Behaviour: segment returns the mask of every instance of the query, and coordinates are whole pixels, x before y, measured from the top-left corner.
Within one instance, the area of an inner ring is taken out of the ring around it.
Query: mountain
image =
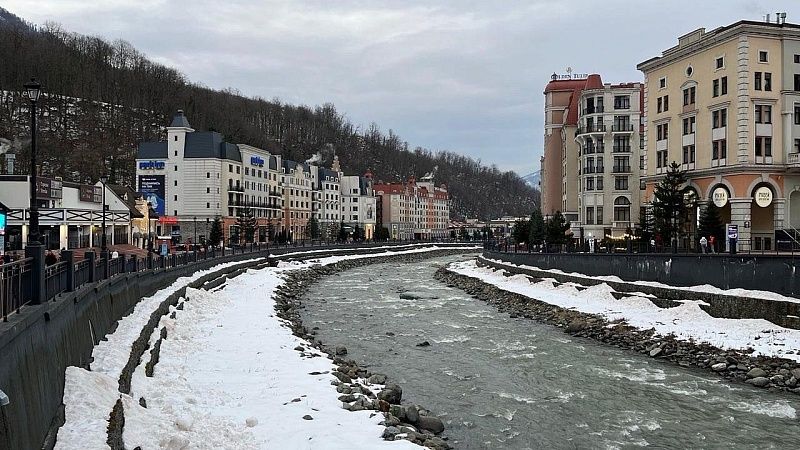
[[[314,107],[289,105],[280,101],[246,97],[234,90],[214,90],[189,81],[178,70],[151,61],[127,42],[119,40],[109,42],[101,38],[68,32],[57,24],[49,23],[42,27],[31,25],[4,10],[0,14],[0,61],[10,62],[0,65],[0,142],[17,156],[17,161],[25,161],[30,152],[29,103],[20,93],[21,86],[34,74],[41,80],[44,93],[38,104],[38,150],[43,176],[60,176],[69,181],[94,182],[105,172],[112,183],[133,186],[135,150],[140,141],[165,138],[164,127],[178,108],[185,111],[195,129],[219,131],[229,142],[250,144],[301,162],[319,153],[322,165],[330,165],[334,151],[346,173],[359,174],[370,168],[378,180],[394,182],[434,172],[436,184],[446,184],[452,197],[451,215],[455,218],[487,218],[528,215],[538,201],[538,193],[514,172],[504,172],[457,153],[412,147],[390,129],[383,132],[376,123],[363,128],[352,123],[330,103]],[[18,170],[26,171],[26,165],[18,164]]]
[[[524,182],[529,186],[536,189],[540,189],[539,184],[541,180],[541,176],[540,171],[536,171],[528,174],[521,177]]]

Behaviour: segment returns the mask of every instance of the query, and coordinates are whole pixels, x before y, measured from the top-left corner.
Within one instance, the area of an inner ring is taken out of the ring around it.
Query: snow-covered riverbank
[[[66,423],[59,431],[56,448],[106,449],[109,413],[120,397],[123,405],[125,422],[122,437],[126,448],[322,448],[344,449],[419,448],[406,441],[389,442],[381,440],[383,416],[373,411],[344,411],[331,384],[335,367],[331,360],[292,333],[283,321],[275,316],[273,296],[284,272],[347,260],[436,251],[436,246],[392,252],[328,257],[306,262],[281,263],[279,267],[248,271],[210,292],[189,288],[183,301],[163,318],[150,340],[151,348],[161,346],[152,378],[144,374],[152,352],[147,352],[133,375],[130,396],[118,392],[118,379],[132,343],[161,299],[182,286],[173,286],[142,302],[131,315],[121,320],[116,332],[95,349],[92,371],[72,367],[67,370],[64,396]],[[166,330],[167,338],[158,343],[162,328]]]

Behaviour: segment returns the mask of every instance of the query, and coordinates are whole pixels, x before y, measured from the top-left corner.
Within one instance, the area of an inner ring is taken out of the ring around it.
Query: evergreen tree
[[[251,208],[239,208],[238,215],[236,223],[240,231],[239,235],[243,242],[253,242],[257,222],[252,212]]]
[[[306,237],[313,239],[318,239],[320,236],[320,232],[319,221],[313,216],[308,222],[306,229]]]
[[[566,232],[570,229],[570,224],[559,210],[546,222],[546,238],[548,244],[561,245],[567,242]]]
[[[461,227],[459,230],[459,239],[464,240],[468,240],[469,238],[469,234],[466,228],[465,227]]]
[[[514,227],[512,231],[512,235],[516,243],[523,243],[528,242],[530,233],[530,221],[526,219],[519,219],[515,221]]]
[[[716,242],[720,243],[725,242],[725,231],[720,214],[719,208],[711,201],[709,201],[706,207],[701,210],[699,220],[698,232],[699,236],[697,237],[698,241],[704,235],[710,242],[710,237],[714,235]]]
[[[671,242],[672,238],[677,238],[682,228],[687,208],[685,197],[687,191],[685,171],[680,170],[678,163],[672,161],[666,175],[654,189],[654,198],[652,205],[655,232],[661,236],[665,243]]]
[[[209,237],[207,241],[210,246],[215,247],[220,244],[222,240],[223,234],[222,222],[220,217],[215,217],[212,223],[211,228],[209,233]]]
[[[338,239],[339,242],[345,242],[347,239],[348,235],[347,231],[343,222],[341,222],[339,230]]]
[[[653,222],[652,207],[643,206],[640,207],[639,222],[637,229],[637,235],[641,242],[648,244],[653,236]]]
[[[267,225],[267,229],[268,241],[273,243],[276,239],[276,235],[275,228],[274,224],[270,221]]]
[[[363,231],[361,227],[356,223],[354,228],[353,235],[353,240],[355,241],[359,241],[363,240]]]
[[[481,233],[476,228],[473,233],[473,240],[478,241],[482,240],[481,239]]]
[[[545,237],[545,222],[542,214],[540,210],[536,209],[532,213],[530,221],[529,234],[529,240],[530,244],[535,245],[541,245]]]

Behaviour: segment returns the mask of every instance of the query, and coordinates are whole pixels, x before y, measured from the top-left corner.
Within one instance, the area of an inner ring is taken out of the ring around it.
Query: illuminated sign
[[[139,170],[163,170],[165,167],[165,162],[161,161],[143,161],[139,163]]]
[[[0,234],[3,234],[5,230],[7,218],[7,216],[5,212],[0,211]]]
[[[728,191],[723,187],[717,187],[712,193],[712,200],[715,205],[720,208],[725,206],[728,202]]]
[[[160,223],[165,224],[173,224],[173,225],[178,223],[178,218],[175,216],[160,216],[158,220]]]
[[[256,166],[263,167],[266,161],[262,158],[257,156],[251,156],[250,160],[250,164]]]
[[[755,192],[755,200],[756,204],[760,207],[766,207],[771,204],[773,199],[773,195],[772,191],[769,187],[763,186],[758,188]]]

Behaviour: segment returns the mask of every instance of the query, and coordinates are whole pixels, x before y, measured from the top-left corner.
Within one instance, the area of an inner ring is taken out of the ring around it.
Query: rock
[[[435,436],[429,437],[424,441],[424,446],[436,450],[446,450],[451,448],[449,444],[445,441],[439,437]]]
[[[427,347],[431,345],[428,341],[424,341],[417,344],[415,345],[418,347]]]
[[[369,377],[367,381],[372,384],[385,384],[386,380],[386,376],[381,374],[373,374],[373,375]]]
[[[792,369],[791,368],[790,374],[796,379],[800,379],[800,367]]]
[[[254,417],[248,417],[245,422],[246,426],[251,428],[256,426],[258,423],[258,419]]]
[[[652,357],[656,357],[662,353],[662,348],[658,347],[653,349],[648,354]]]
[[[424,430],[428,430],[438,434],[444,431],[444,426],[442,421],[438,418],[434,416],[420,416],[417,423],[417,427]]]
[[[392,414],[388,414],[386,419],[383,423],[387,426],[395,426],[400,424],[401,423],[399,419],[393,415]]]
[[[747,378],[759,378],[766,377],[767,373],[762,369],[758,367],[755,367],[751,369],[746,374]]]
[[[712,370],[718,372],[726,370],[728,368],[727,363],[723,362],[712,365],[711,368]]]
[[[405,407],[405,415],[408,422],[412,424],[416,424],[419,420],[420,416],[417,407],[413,405]]]
[[[351,377],[346,374],[336,371],[337,372],[333,372],[333,377],[334,376],[339,380],[344,383],[349,383],[352,381]]]
[[[386,336],[395,336],[395,333],[391,332],[386,332],[386,334],[385,332]]]
[[[335,351],[335,355],[339,356],[346,355],[348,352],[345,346],[336,346]]]
[[[405,418],[405,408],[399,405],[391,405],[389,410],[390,416],[394,417],[401,421],[406,419]]]
[[[400,432],[400,431],[397,427],[393,426],[390,426],[386,427],[382,435],[383,438],[389,440],[394,440],[395,436],[401,433]]]
[[[797,378],[793,376],[786,381],[786,385],[791,388],[792,388],[796,387],[797,383]]]
[[[587,327],[587,323],[585,321],[581,320],[573,320],[573,321],[569,323],[565,329],[565,332],[570,333],[575,333],[579,332],[583,330]]]
[[[302,418],[305,420],[313,420],[313,417],[309,415],[304,415]]]
[[[300,346],[298,346],[294,348],[294,350],[298,351],[302,351],[301,352],[305,350],[304,347]]]
[[[427,294],[418,292],[407,291],[400,294],[399,297],[402,299],[414,300],[421,299],[438,299],[438,297],[434,295]]]
[[[342,402],[348,403],[352,402],[356,400],[356,397],[352,394],[348,394],[337,397],[339,398],[337,399]]]
[[[748,383],[758,387],[763,387],[767,386],[770,382],[771,381],[767,378],[762,376],[763,377],[757,377],[751,378],[745,381]]]
[[[401,400],[402,396],[402,388],[395,384],[387,384],[385,389],[381,391],[378,395],[378,399],[383,400],[391,404],[399,404]]]

